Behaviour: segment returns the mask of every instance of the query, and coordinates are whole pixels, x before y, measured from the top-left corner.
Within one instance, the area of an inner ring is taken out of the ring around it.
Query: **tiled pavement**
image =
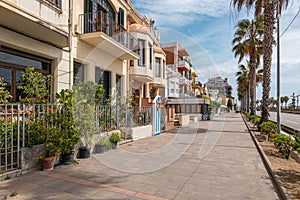
[[[278,199],[266,170],[239,114],[229,113],[226,117],[222,116],[215,117],[213,121],[201,121],[171,132],[163,133],[161,135],[121,145],[117,150],[112,150],[103,154],[98,154],[88,159],[80,159],[78,165],[57,166],[52,172],[38,171],[0,183],[0,197],[15,191],[19,194],[14,197],[8,197],[8,199],[108,199],[187,199],[256,199],[269,200]]]

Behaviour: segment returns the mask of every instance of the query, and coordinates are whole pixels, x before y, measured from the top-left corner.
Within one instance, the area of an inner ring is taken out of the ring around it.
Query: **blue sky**
[[[139,13],[155,20],[155,25],[161,34],[161,43],[177,41],[185,48],[189,51],[194,68],[196,68],[200,75],[199,80],[204,83],[211,77],[220,76],[224,78],[228,78],[230,84],[234,87],[233,95],[236,96],[236,87],[235,72],[238,70],[237,65],[237,59],[235,59],[231,51],[231,44],[236,22],[241,19],[246,18],[252,18],[253,14],[248,16],[246,12],[237,13],[235,10],[230,8],[230,0],[156,0],[132,0],[132,3]],[[281,96],[291,96],[293,92],[300,94],[300,20],[300,13],[286,33],[281,38]],[[283,12],[281,18],[281,34],[296,14],[300,6],[300,1],[295,1]],[[276,96],[277,89],[276,82],[277,71],[276,68],[276,47],[273,51],[272,78],[272,82],[270,96]],[[257,97],[261,99],[261,86],[257,91]]]

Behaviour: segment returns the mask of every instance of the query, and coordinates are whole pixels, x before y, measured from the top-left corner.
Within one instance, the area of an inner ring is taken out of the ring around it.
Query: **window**
[[[155,58],[155,64],[156,62],[155,67],[155,75],[156,77],[160,77],[161,66],[160,63],[161,59],[159,58]]]
[[[120,26],[124,27],[124,9],[120,8],[119,8],[118,23],[118,25],[122,25]]]
[[[7,84],[7,88],[10,92],[13,97],[12,102],[17,102],[21,96],[22,98],[22,91],[19,89],[17,87],[23,84],[21,76],[23,71],[25,71],[26,67],[31,66],[29,67],[34,67],[35,71],[39,72],[46,76],[51,73],[51,61],[47,59],[19,51],[14,50],[0,45],[0,77],[5,79],[4,80]]]
[[[97,67],[96,66],[95,75],[95,82],[99,84],[102,84],[104,91],[105,89],[102,101],[102,104],[106,103],[104,101],[104,100],[109,98],[109,96],[111,92],[111,72],[102,70],[101,68]]]
[[[74,85],[80,82],[84,81],[84,65],[80,63],[76,62],[74,62],[74,67],[73,82]]]
[[[150,42],[148,43],[149,47],[149,57],[150,65],[150,69],[152,69],[153,60],[152,59],[153,55],[152,51],[153,53],[153,48]]]
[[[137,49],[139,57],[138,64],[140,66],[145,66],[145,42],[144,40],[139,39],[138,42],[138,49]]]
[[[61,8],[61,0],[45,0],[47,1],[51,4],[59,8]]]
[[[165,79],[166,71],[166,62],[167,61],[163,60],[163,79]]]
[[[122,87],[122,81],[121,83],[122,77],[118,75],[116,75],[116,92],[117,96],[121,96],[121,92],[122,88],[121,85]]]

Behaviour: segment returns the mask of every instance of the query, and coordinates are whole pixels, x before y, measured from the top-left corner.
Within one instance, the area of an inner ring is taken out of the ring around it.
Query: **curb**
[[[266,169],[272,181],[274,187],[279,198],[279,199],[284,200],[292,200],[292,199],[287,192],[287,191],[282,185],[274,171],[270,162],[263,150],[259,144],[259,143],[250,129],[243,115],[241,113],[241,116],[248,130],[255,145],[258,151]]]

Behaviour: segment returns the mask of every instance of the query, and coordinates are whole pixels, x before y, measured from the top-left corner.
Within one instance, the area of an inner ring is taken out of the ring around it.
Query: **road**
[[[282,124],[288,127],[298,130],[300,130],[300,115],[298,114],[282,113],[281,114],[281,124]],[[270,112],[270,120],[275,121],[276,123],[277,119],[277,113],[275,112]],[[261,116],[261,113],[262,112],[258,111],[255,113],[259,116]]]

